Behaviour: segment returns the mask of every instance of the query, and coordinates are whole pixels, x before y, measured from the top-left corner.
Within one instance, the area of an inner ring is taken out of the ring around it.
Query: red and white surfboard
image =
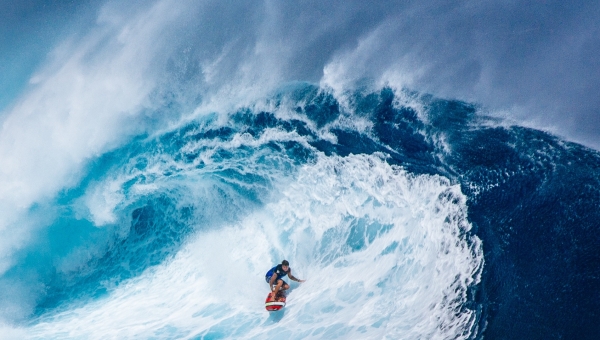
[[[276,301],[270,301],[271,296],[272,292],[268,294],[268,295],[265,302],[265,307],[267,311],[278,311],[282,309],[285,306],[286,302],[286,298],[284,294],[279,294],[279,297],[274,300]]]

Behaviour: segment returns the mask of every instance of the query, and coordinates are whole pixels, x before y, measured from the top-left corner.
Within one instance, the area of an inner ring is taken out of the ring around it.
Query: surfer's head
[[[287,270],[289,267],[289,262],[287,260],[283,260],[281,264],[283,268],[283,269],[287,271]]]

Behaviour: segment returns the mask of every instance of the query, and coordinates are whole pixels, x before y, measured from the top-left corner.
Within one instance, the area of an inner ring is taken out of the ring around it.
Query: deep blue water
[[[597,152],[575,144],[562,141],[543,132],[520,127],[467,127],[473,117],[461,116],[468,110],[463,104],[444,103],[445,114],[458,118],[453,129],[449,129],[449,144],[454,146],[448,165],[454,170],[463,190],[469,197],[469,216],[482,240],[486,261],[479,298],[485,308],[481,321],[487,324],[483,334],[488,338],[533,338],[593,339],[600,331],[597,321],[599,316],[597,308],[600,258],[596,251],[600,240],[596,229],[598,217],[598,171],[600,164]]]

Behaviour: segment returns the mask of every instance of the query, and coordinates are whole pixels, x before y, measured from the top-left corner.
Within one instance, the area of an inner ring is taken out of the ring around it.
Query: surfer
[[[289,289],[289,285],[282,278],[288,275],[291,280],[299,282],[303,282],[306,280],[302,280],[295,278],[292,274],[291,269],[287,260],[283,260],[282,263],[270,269],[266,274],[265,278],[268,283],[270,288],[273,293],[271,295],[271,301],[274,301],[279,291],[283,291]]]

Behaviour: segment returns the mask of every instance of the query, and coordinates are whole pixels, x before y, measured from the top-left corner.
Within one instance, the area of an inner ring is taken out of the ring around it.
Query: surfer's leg
[[[266,276],[265,279],[266,281],[269,285],[269,290],[272,290],[272,287],[270,283],[271,277],[272,276]]]
[[[278,281],[277,279],[277,284],[272,294],[272,300],[275,300],[276,297],[283,284],[283,280],[279,279]]]

